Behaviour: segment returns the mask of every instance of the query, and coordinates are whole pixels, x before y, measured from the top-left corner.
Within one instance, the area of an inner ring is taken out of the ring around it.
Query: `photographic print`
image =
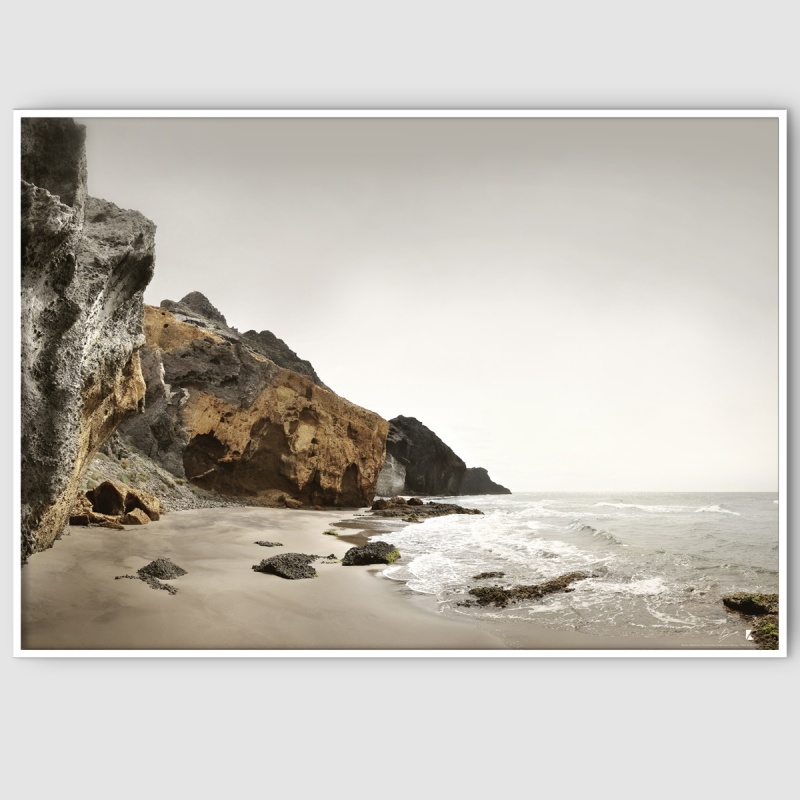
[[[437,111],[137,112],[17,111],[18,484],[20,540],[16,655],[184,655],[785,656],[786,449],[785,111]]]

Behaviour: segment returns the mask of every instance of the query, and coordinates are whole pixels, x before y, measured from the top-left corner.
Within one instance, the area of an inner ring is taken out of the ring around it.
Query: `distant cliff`
[[[462,479],[459,494],[464,495],[505,494],[512,494],[509,489],[491,480],[486,469],[479,467],[475,468],[468,468]]]
[[[137,351],[144,342],[142,293],[153,275],[155,225],[136,211],[123,211],[111,203],[88,197],[84,127],[69,119],[43,118],[22,120],[21,201],[21,528],[23,557],[51,546],[65,525],[87,463],[120,422],[140,407],[146,391]]]
[[[384,454],[388,423],[376,414],[347,401],[324,386],[309,363],[300,359],[284,342],[268,332],[239,334],[201,293],[194,292],[177,302],[164,301],[161,308],[145,306],[146,345],[142,351],[142,363],[147,383],[146,412],[125,425],[123,431],[132,445],[173,473],[202,488],[259,503],[297,505],[365,506],[371,503]]]
[[[386,445],[386,458],[380,473],[376,490],[379,496],[390,496],[402,494],[416,494],[432,496],[448,496],[464,494],[501,494],[510,493],[509,489],[492,482],[484,468],[468,468],[463,460],[431,430],[414,417],[398,416],[390,421]]]

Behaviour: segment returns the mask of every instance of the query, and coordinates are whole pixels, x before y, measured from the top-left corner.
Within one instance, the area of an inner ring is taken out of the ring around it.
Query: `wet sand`
[[[387,527],[351,512],[324,512],[255,508],[214,508],[170,513],[157,523],[121,531],[73,527],[52,549],[32,556],[22,572],[22,650],[458,650],[479,653],[494,650],[618,650],[753,649],[750,643],[674,637],[659,639],[626,636],[604,637],[539,627],[526,621],[496,621],[439,612],[435,601],[380,576],[382,566],[344,567],[337,563],[315,562],[318,578],[294,581],[252,571],[251,566],[278,553],[296,552],[341,558],[350,546]],[[140,580],[115,580],[115,576],[131,574],[158,557],[169,558],[189,574],[167,581],[179,591],[174,595],[154,590]],[[279,541],[285,546],[268,548],[254,544],[256,540]],[[323,535],[340,521],[341,537]]]

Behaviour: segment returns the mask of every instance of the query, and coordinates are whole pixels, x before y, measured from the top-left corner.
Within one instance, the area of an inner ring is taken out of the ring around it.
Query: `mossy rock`
[[[770,616],[760,620],[752,632],[752,636],[759,649],[768,650],[775,650],[779,649],[779,637],[778,618]]]
[[[570,584],[593,576],[586,572],[571,572],[540,584],[530,585],[519,585],[506,589],[499,586],[485,587],[477,587],[470,589],[469,594],[474,597],[479,605],[494,605],[500,607],[505,607],[511,602],[517,602],[523,600],[535,600],[555,592],[571,592]]]
[[[748,593],[738,593],[723,597],[723,602],[726,607],[730,609],[744,614],[751,615],[778,614],[778,594]]]
[[[350,548],[346,553],[342,560],[342,564],[346,566],[357,565],[384,564],[388,565],[394,563],[402,556],[395,546],[383,541],[375,541],[363,546]]]

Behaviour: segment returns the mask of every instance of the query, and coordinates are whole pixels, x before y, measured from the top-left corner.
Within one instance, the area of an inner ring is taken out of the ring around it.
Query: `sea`
[[[774,493],[579,493],[541,492],[491,496],[434,498],[483,511],[481,516],[449,515],[396,529],[397,523],[386,520],[381,539],[396,544],[403,558],[382,573],[386,579],[403,582],[411,591],[435,598],[441,611],[484,618],[526,620],[548,627],[600,635],[669,636],[675,634],[713,636],[723,641],[743,626],[722,604],[722,596],[736,592],[777,592],[779,587],[779,550],[778,495]],[[469,589],[475,586],[537,584],[572,571],[587,571],[592,577],[572,584],[573,591],[501,608],[466,604]],[[475,580],[475,575],[488,571],[505,573],[501,579]]]

